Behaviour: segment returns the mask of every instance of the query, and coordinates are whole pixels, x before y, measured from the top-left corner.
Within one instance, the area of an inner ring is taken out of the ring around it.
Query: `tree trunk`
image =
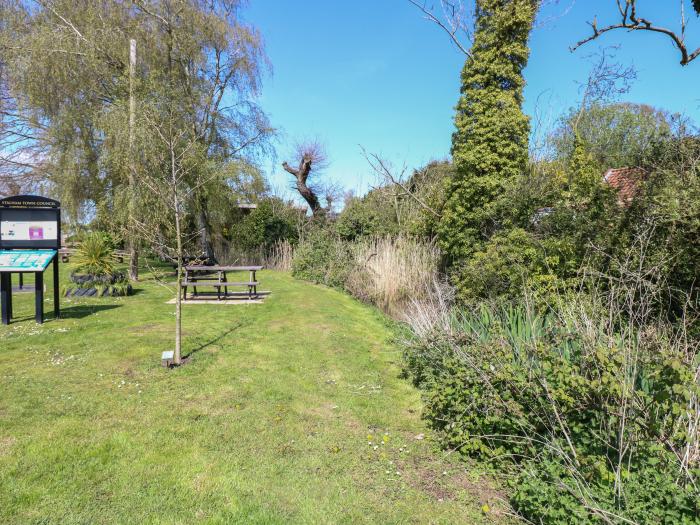
[[[197,219],[200,241],[200,247],[204,256],[214,263],[216,262],[216,258],[214,252],[209,231],[209,226],[206,211],[206,199],[200,198],[198,203],[199,205],[199,210],[197,215]]]
[[[312,160],[302,157],[298,168],[292,168],[287,162],[283,162],[282,166],[286,171],[294,176],[296,180],[296,186],[297,190],[302,197],[306,201],[310,208],[314,217],[325,214],[325,211],[320,204],[318,197],[314,192],[307,184],[307,180],[312,168]]]
[[[136,190],[135,175],[134,144],[135,110],[135,102],[133,88],[135,74],[136,56],[136,43],[135,39],[130,39],[129,74],[129,155],[130,161],[128,181],[129,187],[128,237],[129,265],[129,278],[134,281],[138,281],[138,250],[136,236],[133,226],[133,217],[135,209]]]
[[[177,365],[181,364],[181,341],[182,337],[181,324],[181,312],[182,308],[181,299],[181,289],[183,260],[182,227],[180,217],[180,201],[178,193],[178,184],[177,169],[175,153],[175,148],[172,137],[172,130],[171,128],[170,141],[171,179],[173,195],[173,207],[176,231],[177,280],[176,289],[176,307],[175,346],[174,357],[173,361]]]
[[[183,263],[181,255],[178,257],[177,272],[177,282],[176,289],[177,293],[176,298],[176,310],[175,314],[176,316],[175,323],[176,321],[175,334],[175,348],[173,361],[177,365],[181,364],[181,346],[182,332],[181,328],[182,322],[182,292],[181,294],[182,270]]]

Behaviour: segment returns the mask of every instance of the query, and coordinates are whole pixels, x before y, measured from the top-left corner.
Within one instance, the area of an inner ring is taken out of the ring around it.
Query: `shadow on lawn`
[[[216,343],[240,328],[245,324],[239,321],[239,323],[231,327],[227,330],[214,338],[206,342],[195,348],[185,355],[183,355],[183,360],[188,359],[196,353]]]
[[[62,308],[60,314],[62,319],[81,319],[96,313],[121,307],[122,305],[111,304],[99,305],[89,305],[78,305]],[[47,320],[54,320],[52,311],[47,317]]]
[[[121,305],[80,305],[61,308],[60,319],[81,319],[99,312],[121,307]],[[23,315],[21,316],[13,315],[12,320],[14,322],[20,322],[34,320],[35,318],[34,314],[29,315]],[[44,323],[57,321],[54,315],[53,308],[45,310]]]

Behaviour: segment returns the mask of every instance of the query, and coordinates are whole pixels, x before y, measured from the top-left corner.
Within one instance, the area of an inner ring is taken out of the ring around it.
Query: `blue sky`
[[[264,164],[270,182],[279,190],[289,189],[289,176],[279,167],[296,139],[319,139],[326,147],[331,162],[326,174],[346,187],[362,194],[375,180],[363,156],[359,145],[390,160],[395,166],[417,167],[432,159],[448,158],[452,129],[453,108],[458,98],[460,70],[465,59],[438,27],[425,20],[419,11],[406,0],[252,0],[243,15],[262,32],[274,72],[265,81],[260,102],[280,132],[278,157]],[[525,111],[532,116],[536,109],[550,121],[578,102],[579,83],[586,80],[591,62],[584,58],[604,46],[620,45],[615,60],[625,65],[635,65],[638,77],[629,93],[622,99],[651,105],[685,114],[700,123],[700,58],[686,67],[679,66],[679,55],[667,38],[649,33],[611,33],[572,54],[568,47],[589,33],[585,22],[597,14],[600,23],[614,19],[613,0],[562,0],[544,8],[531,39],[532,54],[525,75],[527,81]],[[678,0],[638,0],[643,16],[677,28]],[[686,36],[690,46],[700,47],[700,19],[691,15]]]

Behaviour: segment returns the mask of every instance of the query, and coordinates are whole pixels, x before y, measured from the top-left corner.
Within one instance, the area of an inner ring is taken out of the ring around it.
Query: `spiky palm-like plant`
[[[96,233],[90,233],[84,239],[78,247],[75,259],[76,265],[76,272],[97,276],[110,276],[114,274],[114,263],[113,248],[110,242],[103,236]]]

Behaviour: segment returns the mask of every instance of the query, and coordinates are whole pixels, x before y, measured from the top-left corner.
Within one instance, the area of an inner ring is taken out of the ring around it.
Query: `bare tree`
[[[593,65],[586,82],[581,84],[580,89],[582,96],[579,111],[572,125],[575,134],[582,116],[592,105],[606,103],[618,96],[629,92],[632,82],[638,77],[634,67],[624,67],[620,64],[610,60],[614,57],[614,48],[612,49],[603,49],[589,57]]]
[[[405,164],[400,173],[395,174],[392,167],[388,161],[373,153],[369,153],[361,147],[363,155],[373,171],[380,179],[383,186],[392,190],[395,203],[395,208],[398,209],[397,201],[401,198],[408,197],[412,200],[417,203],[419,207],[438,218],[442,215],[426,203],[424,199],[420,197],[415,189],[410,187],[410,183],[406,179],[407,168]],[[399,219],[397,214],[397,220]]]
[[[327,156],[322,146],[319,142],[313,141],[298,144],[295,149],[295,158],[298,159],[296,168],[292,167],[289,163],[283,162],[282,167],[289,173],[295,177],[295,181],[296,189],[309,206],[314,217],[324,215],[326,211],[321,205],[318,195],[319,191],[312,183],[312,177],[320,172],[328,166]]]
[[[679,9],[680,29],[674,30],[658,25],[650,20],[639,15],[636,0],[615,0],[619,16],[619,20],[603,27],[598,26],[597,16],[589,23],[593,33],[588,37],[578,42],[572,47],[572,52],[585,44],[592,41],[609,32],[621,29],[629,31],[648,31],[662,34],[667,36],[680,53],[681,57],[680,64],[684,66],[688,64],[700,55],[700,47],[694,50],[685,43],[687,23],[685,0],[681,0]],[[700,0],[692,0],[692,7],[696,13],[700,14]]]
[[[188,158],[192,153],[196,141],[188,136],[187,130],[179,129],[171,111],[166,118],[160,119],[155,116],[143,115],[151,132],[160,139],[161,147],[157,149],[154,165],[161,169],[146,169],[139,175],[139,182],[151,192],[156,204],[146,215],[146,222],[133,217],[134,224],[148,244],[157,252],[165,256],[176,264],[175,296],[176,300],[175,317],[175,347],[173,361],[178,366],[182,361],[182,329],[181,285],[183,274],[183,263],[186,243],[185,224],[186,215],[185,202],[198,185],[191,178],[192,168]],[[173,240],[166,238],[159,229],[152,227],[159,222],[167,224],[172,228]],[[167,288],[171,288],[166,284],[161,282]]]
[[[468,9],[463,0],[439,0],[440,9],[435,9],[435,7],[422,0],[407,0],[412,4],[418,8],[424,15],[426,19],[443,29],[457,49],[467,56],[470,56],[470,49],[472,42],[472,34],[470,21],[473,17],[473,13]]]

